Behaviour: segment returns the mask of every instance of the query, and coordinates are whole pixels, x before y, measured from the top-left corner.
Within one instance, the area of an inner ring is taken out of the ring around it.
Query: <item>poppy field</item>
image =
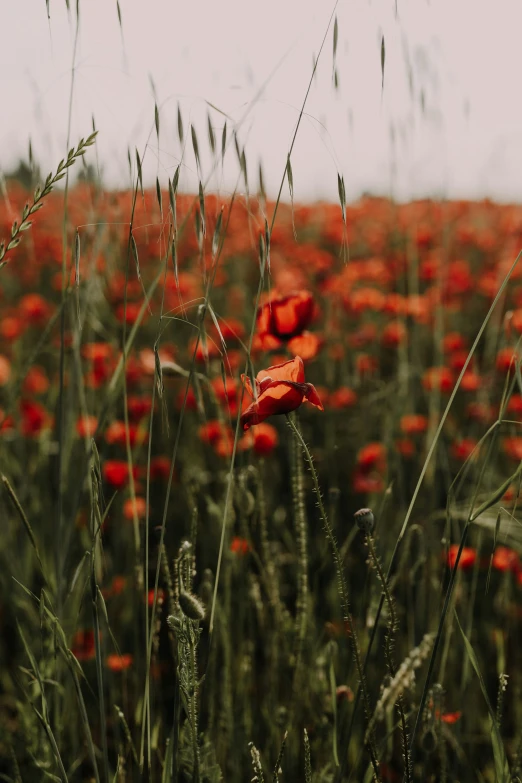
[[[0,321],[0,628],[0,778],[7,781],[354,781],[522,781],[522,673],[518,644],[522,636],[522,535],[518,511],[522,478],[522,263],[522,207],[495,203],[427,200],[401,204],[377,196],[337,203],[268,202],[261,186],[256,194],[181,193],[176,179],[144,189],[138,170],[134,190],[106,190],[95,177],[61,187],[58,176],[94,150],[94,135],[34,192],[12,179],[0,207],[1,308]]]

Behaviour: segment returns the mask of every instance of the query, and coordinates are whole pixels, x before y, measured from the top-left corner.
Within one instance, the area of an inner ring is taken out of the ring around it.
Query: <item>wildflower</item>
[[[415,453],[416,449],[415,444],[411,439],[407,438],[403,438],[395,441],[396,451],[406,458],[412,457]]]
[[[77,434],[81,437],[92,437],[94,434],[98,425],[98,420],[96,416],[91,416],[87,415],[79,418],[76,424],[76,430]]]
[[[492,559],[492,567],[501,572],[511,572],[518,574],[521,569],[521,565],[520,558],[517,552],[505,546],[497,546]]]
[[[106,482],[116,489],[121,489],[126,486],[129,480],[129,467],[127,461],[115,460],[110,460],[105,462],[102,469],[103,476]],[[138,471],[136,465],[133,468],[133,474],[136,479]]]
[[[42,367],[34,365],[29,369],[23,383],[23,391],[27,394],[36,394],[34,395],[44,394],[49,388],[50,383],[45,371]]]
[[[475,549],[468,547],[463,547],[458,567],[462,570],[468,570],[473,566],[476,560],[477,554]],[[459,549],[459,545],[451,545],[449,548],[447,560],[449,567],[453,569],[456,562]]]
[[[19,308],[23,319],[27,322],[34,325],[40,325],[46,321],[50,314],[50,307],[43,297],[38,294],[27,294],[20,299]]]
[[[305,331],[301,334],[291,339],[288,344],[288,349],[291,354],[300,356],[305,360],[312,360],[318,353],[322,344],[322,340],[317,334]]]
[[[260,336],[267,335],[286,341],[301,334],[311,322],[314,314],[314,302],[312,294],[304,289],[285,296],[273,296],[271,300],[260,307],[257,316],[257,329]]]
[[[360,469],[364,471],[367,471],[373,468],[380,469],[384,468],[386,456],[386,450],[383,444],[379,442],[371,442],[359,450],[357,457],[357,463]]]
[[[457,711],[449,713],[445,713],[441,715],[441,721],[448,725],[452,725],[456,723],[460,719],[462,715],[462,711]]]
[[[249,552],[250,548],[249,544],[247,540],[238,536],[232,538],[230,546],[230,551],[234,554],[240,556],[244,556]]]
[[[267,456],[271,454],[278,445],[278,434],[276,428],[269,424],[260,422],[253,432],[253,451],[260,456]]]
[[[170,458],[163,456],[159,456],[152,459],[150,463],[150,479],[169,479],[171,463]]]
[[[321,401],[313,385],[305,382],[303,360],[298,355],[293,360],[273,366],[259,372],[255,381],[257,394],[257,398],[243,413],[241,417],[241,424],[244,430],[248,430],[251,426],[259,424],[272,415],[285,414],[298,409],[305,399],[318,408],[324,410]],[[250,395],[254,396],[250,380],[244,376],[241,376]]]
[[[51,424],[51,418],[43,406],[34,401],[26,400],[22,400],[20,404],[22,419],[21,429],[24,436],[33,436],[37,435],[47,426]]]
[[[0,355],[0,386],[7,384],[10,378],[11,374],[11,365],[9,361],[6,357]]]
[[[24,332],[25,325],[22,319],[11,316],[5,316],[0,323],[0,335],[8,342],[14,342]]]
[[[123,511],[125,519],[132,521],[135,513],[138,519],[144,519],[146,515],[146,502],[145,498],[137,496],[134,499],[130,498],[126,500],[123,506]]]
[[[83,661],[92,660],[95,656],[95,637],[93,629],[78,630],[74,635],[71,647],[71,651],[77,659],[79,661]]]
[[[451,449],[452,456],[459,461],[464,462],[470,457],[478,442],[472,438],[464,438],[453,443]]]
[[[410,414],[402,417],[400,421],[400,428],[403,433],[409,435],[420,434],[426,431],[428,425],[428,421],[427,417],[419,414]]]
[[[133,659],[132,655],[128,654],[119,655],[117,654],[110,654],[106,660],[107,668],[114,672],[120,672],[128,669],[132,665]]]
[[[330,407],[334,409],[340,409],[352,407],[357,401],[357,394],[351,389],[347,387],[343,387],[331,393],[329,400]]]
[[[396,347],[405,342],[407,335],[406,327],[403,322],[396,320],[398,321],[393,321],[386,325],[382,333],[382,340],[384,346],[392,348]]]
[[[449,368],[443,366],[441,367],[431,367],[423,374],[422,383],[427,392],[437,388],[439,391],[448,393],[453,389],[454,383],[454,379],[453,374]]]

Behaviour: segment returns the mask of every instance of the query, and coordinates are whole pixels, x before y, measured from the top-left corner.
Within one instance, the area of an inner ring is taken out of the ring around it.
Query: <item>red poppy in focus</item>
[[[477,554],[475,549],[468,547],[463,547],[459,563],[459,569],[464,570],[470,569],[474,564],[476,560]],[[449,549],[447,561],[450,568],[454,568],[456,562],[459,549],[459,545],[451,545]]]
[[[302,359],[298,355],[293,360],[273,366],[259,372],[255,381],[257,394],[257,398],[243,413],[241,417],[241,424],[244,430],[248,430],[252,426],[259,424],[272,415],[285,414],[298,409],[305,399],[318,408],[324,410],[321,401],[313,385],[305,382],[304,367]],[[243,375],[242,379],[248,392],[254,397],[250,379]]]
[[[301,334],[311,322],[314,314],[314,302],[312,294],[307,291],[303,290],[284,296],[276,296],[259,308],[257,318],[257,329],[260,336],[267,335],[286,341]]]

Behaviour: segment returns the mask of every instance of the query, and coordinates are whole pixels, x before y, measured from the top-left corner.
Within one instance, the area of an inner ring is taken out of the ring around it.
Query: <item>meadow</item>
[[[140,156],[129,160],[135,188],[109,190],[81,159],[94,160],[95,134],[79,144],[43,184],[7,181],[0,207],[1,312],[0,321],[0,627],[0,779],[7,781],[362,781],[522,781],[522,673],[520,667],[522,540],[518,508],[522,473],[522,388],[520,336],[522,332],[522,206],[482,202],[424,200],[404,204],[369,196],[347,205],[340,177],[338,204],[267,201],[262,179],[249,189],[245,152],[235,143],[242,184],[235,194],[179,192],[178,175],[150,189],[143,186]],[[209,132],[209,143],[216,162],[224,151]],[[191,130],[195,156],[203,142]],[[292,194],[291,164],[284,173]]]

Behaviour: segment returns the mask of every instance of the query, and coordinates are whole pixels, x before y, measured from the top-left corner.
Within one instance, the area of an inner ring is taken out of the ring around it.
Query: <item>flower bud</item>
[[[354,515],[355,520],[358,526],[361,531],[367,534],[371,534],[374,528],[375,521],[373,513],[371,509],[367,508],[363,508],[358,510]]]

